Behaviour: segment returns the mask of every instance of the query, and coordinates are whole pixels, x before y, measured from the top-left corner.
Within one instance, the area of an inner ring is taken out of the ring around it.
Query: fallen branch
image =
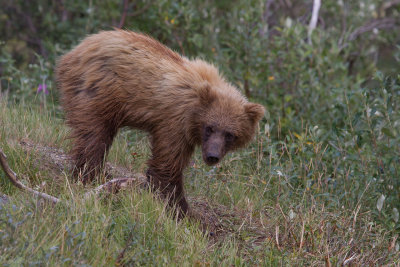
[[[24,191],[30,192],[31,194],[49,201],[53,203],[59,203],[61,200],[55,197],[48,195],[48,194],[37,191],[30,188],[21,183],[17,177],[16,173],[9,167],[6,156],[0,148],[0,164],[4,171],[7,177],[8,177],[12,184],[13,184],[18,188]]]
[[[0,164],[6,175],[13,185],[22,190],[30,193],[36,196],[55,204],[62,202],[59,198],[40,192],[29,187],[20,182],[15,172],[9,167],[6,156],[0,148]],[[137,180],[134,178],[116,178],[107,182],[84,194],[84,199],[86,199],[93,195],[98,195],[102,192],[106,191],[110,193],[116,193],[120,190],[137,184]]]

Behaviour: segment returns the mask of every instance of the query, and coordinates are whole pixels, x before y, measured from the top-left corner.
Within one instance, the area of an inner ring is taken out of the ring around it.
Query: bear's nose
[[[219,158],[215,156],[208,156],[207,158],[207,162],[210,164],[214,164],[218,162],[219,160]]]

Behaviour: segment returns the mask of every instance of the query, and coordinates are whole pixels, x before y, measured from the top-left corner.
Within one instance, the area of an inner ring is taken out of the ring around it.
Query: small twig
[[[309,25],[308,32],[308,43],[310,44],[312,43],[311,38],[312,33],[314,29],[315,29],[317,25],[319,12],[321,5],[321,0],[314,0],[313,4],[312,15]]]
[[[125,23],[126,16],[128,11],[128,6],[129,0],[123,0],[123,10],[122,14],[118,28],[121,29]]]
[[[178,37],[176,34],[176,33],[173,32],[173,35],[178,44],[180,48],[181,52],[182,55],[185,56],[184,48],[183,47],[182,42]]]
[[[123,0],[123,10],[121,18],[119,24],[117,28],[121,29],[124,25],[126,20],[126,16],[133,17],[140,15],[146,11],[150,8],[154,1],[155,0],[150,0],[140,9],[130,14],[128,13],[129,7],[129,0]]]
[[[391,242],[388,250],[390,251],[395,248],[397,239],[398,239],[398,235],[397,235],[395,236],[394,236]]]
[[[278,206],[280,211],[286,222],[288,222],[288,220],[281,207],[278,201],[277,206]]]
[[[370,21],[364,25],[361,26],[354,30],[349,36],[348,41],[352,41],[362,34],[375,29],[387,29],[395,27],[396,23],[395,19],[393,18],[382,18],[384,19],[379,19],[371,21]]]
[[[182,42],[179,38],[177,34],[173,31],[172,30],[172,34],[174,38],[178,44],[180,49],[181,54],[184,56],[185,56],[185,54]],[[165,20],[165,23],[169,26],[171,26],[171,23],[167,20]]]
[[[347,259],[343,262],[343,266],[347,265],[348,264],[352,261],[358,257],[356,256],[358,255],[354,254],[349,258]]]
[[[363,25],[357,28],[352,32],[349,35],[349,36],[345,42],[340,45],[339,46],[340,51],[341,50],[348,46],[348,44],[356,39],[361,35],[367,32],[372,31],[375,29],[379,30],[380,29],[390,29],[396,27],[396,20],[393,18],[385,18],[381,19],[377,19],[370,21]]]
[[[246,218],[245,218],[240,226],[237,231],[240,232],[246,221]]]
[[[275,234],[276,244],[278,249],[281,250],[279,243],[279,225],[276,225]]]
[[[356,209],[354,213],[353,226],[353,230],[355,230],[356,224],[357,216],[361,207],[361,205],[359,204]]]
[[[124,247],[120,253],[118,255],[116,259],[115,265],[118,266],[122,264],[122,261],[125,255],[126,250],[128,249],[131,244],[132,241],[134,237],[134,231],[131,231],[131,232]]]
[[[300,241],[299,250],[300,252],[304,243],[304,239],[305,223],[303,219],[302,221],[302,225],[301,236]]]
[[[84,198],[87,198],[92,195],[99,195],[101,192],[106,191],[110,193],[117,193],[122,189],[126,188],[133,185],[133,184],[138,181],[134,178],[115,178],[97,187],[93,190],[86,193],[85,192]]]
[[[155,0],[148,0],[148,1],[145,6],[144,6],[139,10],[138,10],[133,13],[129,15],[131,16],[137,16],[143,13],[148,9],[150,8],[154,1]]]

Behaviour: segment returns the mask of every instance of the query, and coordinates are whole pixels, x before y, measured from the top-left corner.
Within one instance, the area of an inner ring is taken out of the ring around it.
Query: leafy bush
[[[9,54],[0,54],[0,61],[4,67],[2,69],[2,76],[0,76],[0,95],[5,94],[11,100],[14,102],[20,102],[24,103],[33,101],[45,106],[47,101],[54,101],[56,93],[55,94],[53,83],[53,64],[48,61],[45,61],[42,56],[37,55],[37,63],[29,64],[27,70],[22,70],[18,69],[13,58],[11,58]]]

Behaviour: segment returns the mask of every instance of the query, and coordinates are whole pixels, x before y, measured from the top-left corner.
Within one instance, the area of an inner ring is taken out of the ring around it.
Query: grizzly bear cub
[[[104,158],[119,128],[127,126],[149,132],[152,155],[148,162],[147,177],[153,187],[161,192],[171,205],[177,205],[185,215],[188,210],[188,205],[184,196],[183,183],[183,171],[188,165],[196,145],[201,145],[203,159],[209,166],[219,162],[227,152],[242,147],[251,140],[254,135],[259,120],[263,117],[264,109],[261,105],[249,102],[238,90],[222,78],[215,67],[199,59],[193,60],[183,57],[146,35],[129,31],[116,30],[103,32],[89,36],[76,47],[59,60],[57,68],[57,82],[61,95],[62,105],[66,113],[67,124],[72,128],[71,135],[74,141],[71,153],[75,164],[75,174],[85,183],[92,181],[102,168]]]

